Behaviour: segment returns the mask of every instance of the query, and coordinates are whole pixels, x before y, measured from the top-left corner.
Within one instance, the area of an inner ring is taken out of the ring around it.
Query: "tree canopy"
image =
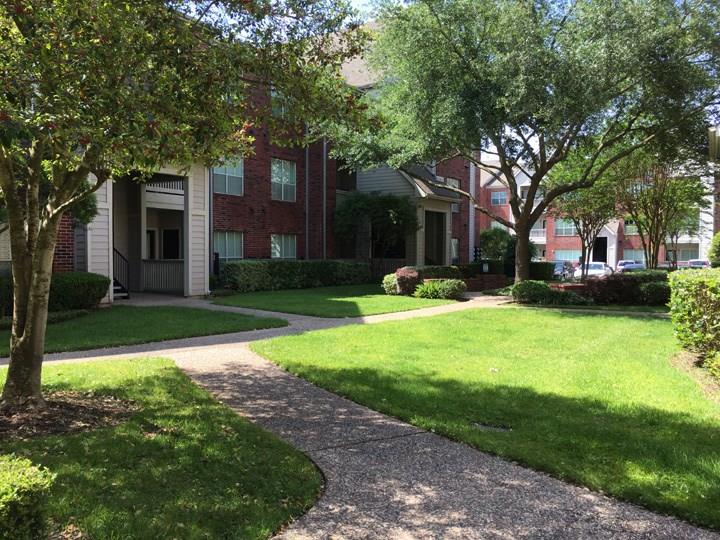
[[[611,165],[651,142],[671,149],[680,140],[702,146],[706,140],[706,121],[715,112],[720,94],[720,8],[714,0],[679,2],[672,0],[567,1],[479,0],[418,0],[406,4],[386,3],[379,12],[379,30],[370,59],[379,80],[375,89],[363,98],[375,121],[374,128],[354,132],[338,128],[339,149],[345,158],[362,164],[386,162],[397,167],[410,162],[434,162],[460,155],[496,176],[510,189],[511,220],[476,202],[477,208],[517,232],[519,249],[516,279],[527,278],[529,269],[526,263],[530,229],[557,196],[593,184]],[[552,169],[575,154],[582,157],[584,165],[577,176],[556,184],[545,181]],[[521,171],[530,178],[526,200],[520,197],[517,178]]]

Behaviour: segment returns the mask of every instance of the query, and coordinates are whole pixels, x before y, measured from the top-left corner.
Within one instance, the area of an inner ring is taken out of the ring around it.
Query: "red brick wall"
[[[244,160],[244,196],[213,194],[213,225],[215,230],[239,231],[244,233],[244,258],[270,258],[270,234],[297,234],[297,258],[305,258],[305,246],[308,241],[310,258],[322,258],[322,184],[323,180],[322,161],[323,143],[316,143],[310,146],[309,179],[309,238],[305,238],[305,174],[306,164],[304,147],[282,148],[270,143],[267,131],[257,130],[254,155]],[[271,199],[271,158],[278,158],[294,161],[296,165],[296,202],[275,201]],[[327,257],[333,257],[332,225],[335,203],[335,161],[327,160]]]
[[[460,211],[452,215],[452,238],[457,238],[459,241],[459,263],[465,263],[469,262],[469,246],[470,242],[469,233],[470,211],[470,202],[468,198],[463,196],[459,203]],[[453,178],[460,181],[460,189],[466,192],[470,192],[470,169],[469,162],[463,158],[457,157],[450,160],[438,164],[436,170],[436,175],[446,178]]]
[[[53,272],[66,272],[74,270],[74,220],[72,216],[66,213],[61,218],[58,234],[56,247],[53,262]]]

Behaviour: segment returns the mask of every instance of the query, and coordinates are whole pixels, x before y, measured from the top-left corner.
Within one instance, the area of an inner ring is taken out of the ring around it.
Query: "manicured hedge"
[[[512,288],[512,295],[515,301],[522,304],[547,305],[588,305],[593,303],[591,301],[571,291],[558,290],[551,288],[548,284],[543,281],[533,280],[526,280],[516,284]]]
[[[530,263],[530,280],[536,280],[549,281],[554,279],[554,272],[555,264],[551,262],[538,262],[534,261]]]
[[[657,283],[667,284],[668,272],[663,270],[648,270],[634,272],[618,273],[602,278],[589,278],[586,283],[586,293],[596,304],[645,305],[665,305],[669,299],[668,289],[661,286],[648,286],[644,284]]]
[[[417,269],[411,266],[408,266],[397,269],[395,273],[398,292],[401,295],[412,295],[418,286],[422,283],[422,279]]]
[[[45,469],[34,466],[28,459],[11,456],[0,456],[0,540],[34,540],[42,537],[46,526],[45,514],[49,490],[54,482],[55,476]]]
[[[430,265],[417,267],[421,279],[461,279],[463,276],[458,266],[443,266],[437,265],[433,266]]]
[[[482,261],[457,265],[461,272],[463,278],[470,278],[485,274],[495,274],[500,275],[504,274],[504,262],[501,260],[484,260]]]
[[[393,273],[385,275],[382,282],[382,286],[384,290],[387,295],[399,295],[397,280],[397,276]]]
[[[310,261],[280,260],[248,260],[228,263],[224,265],[221,271],[221,281],[225,287],[241,292],[263,291],[270,290],[311,288],[325,286],[348,285],[370,283],[370,269],[368,263],[326,260]]]
[[[708,359],[720,353],[720,270],[716,269],[706,270],[687,270],[673,273],[670,278],[671,296],[670,304],[671,314],[677,336],[683,346],[692,351],[699,353],[703,359]]]
[[[94,309],[108,292],[110,281],[108,277],[88,272],[64,272],[52,274],[48,310],[51,312]],[[0,278],[0,311],[3,316],[12,316],[13,308],[13,285],[11,276]]]
[[[453,265],[432,265],[416,267],[422,279],[465,279],[487,274],[504,274],[503,262],[498,260],[487,260],[478,262]]]
[[[467,290],[465,282],[459,279],[439,279],[425,282],[419,285],[413,293],[415,297],[429,299],[450,299],[459,300]]]

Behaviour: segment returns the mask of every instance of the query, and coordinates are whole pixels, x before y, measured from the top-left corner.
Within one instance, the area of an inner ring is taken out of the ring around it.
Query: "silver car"
[[[597,277],[608,276],[613,274],[613,270],[606,264],[602,262],[591,262],[586,265],[588,277]],[[582,277],[582,267],[578,267],[574,272],[574,276],[577,280]]]

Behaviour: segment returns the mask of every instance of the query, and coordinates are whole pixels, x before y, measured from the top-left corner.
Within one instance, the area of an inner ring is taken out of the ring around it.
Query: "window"
[[[639,234],[637,225],[636,225],[634,221],[629,219],[624,220],[625,235],[637,235]]]
[[[212,168],[214,192],[220,194],[243,195],[243,160],[239,159],[232,162],[228,162],[218,167]]]
[[[243,233],[232,231],[215,231],[213,236],[214,250],[219,256],[221,263],[243,259]]]
[[[273,158],[271,161],[271,198],[275,200],[293,202],[296,200],[296,166],[295,162],[291,161]]]
[[[563,261],[578,262],[581,256],[581,250],[555,250],[555,260],[559,261]]]
[[[452,238],[451,241],[451,260],[453,264],[455,264],[459,262],[459,255],[460,257],[459,250],[460,252],[459,243],[459,239],[457,238]]]
[[[273,117],[280,118],[284,118],[287,114],[287,104],[286,99],[281,92],[275,89],[271,89],[271,112]]]
[[[699,246],[695,245],[687,246],[679,247],[677,251],[677,261],[686,261],[699,258]],[[673,262],[674,260],[675,250],[668,250],[666,253],[666,261]]]
[[[631,260],[644,263],[645,261],[645,255],[643,249],[624,249],[623,254],[623,259],[627,260]]]
[[[491,191],[491,205],[495,206],[507,204],[507,193],[504,191]]]
[[[572,221],[565,219],[557,219],[555,222],[555,236],[573,236],[577,235],[576,229]]]
[[[296,258],[296,235],[292,234],[271,234],[271,258],[277,258],[292,259]]]
[[[452,178],[447,178],[446,181],[447,185],[454,188],[459,189],[460,187],[460,182],[458,179]],[[460,211],[460,204],[458,203],[453,203],[452,206],[452,213],[459,213]]]

